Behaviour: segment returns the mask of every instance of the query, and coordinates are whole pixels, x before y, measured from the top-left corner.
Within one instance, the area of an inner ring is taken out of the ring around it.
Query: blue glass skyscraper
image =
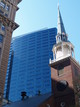
[[[52,46],[56,43],[56,39],[55,37],[57,33],[57,29],[55,28],[49,28],[51,29],[46,29],[38,31],[28,34],[26,34],[13,38],[12,41],[10,52],[8,67],[5,86],[4,93],[5,98],[7,96],[8,99],[12,101],[16,101],[21,99],[21,92],[23,91],[27,92],[27,94],[29,97],[37,95],[40,90],[41,95],[46,93],[51,92],[51,82],[50,67],[48,66],[49,62],[49,58],[51,57],[52,59]]]

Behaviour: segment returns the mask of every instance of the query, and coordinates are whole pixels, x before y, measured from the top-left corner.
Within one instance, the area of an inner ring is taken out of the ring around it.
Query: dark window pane
[[[2,25],[2,31],[5,31],[5,27],[6,26]]]
[[[9,8],[8,4],[5,9],[8,11],[9,11],[10,6]]]
[[[8,14],[5,13],[5,16],[8,17]]]
[[[1,14],[5,14],[4,13],[1,9],[0,12]]]
[[[0,3],[0,7],[1,5],[4,9],[6,5],[5,3],[1,1]]]
[[[58,71],[58,74],[59,76],[63,74],[64,72],[64,68],[60,68]]]
[[[0,41],[2,44],[3,40],[3,37],[0,33]]]

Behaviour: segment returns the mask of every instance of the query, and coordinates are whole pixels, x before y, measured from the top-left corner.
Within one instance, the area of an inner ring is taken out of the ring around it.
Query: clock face
[[[58,82],[57,85],[57,90],[60,91],[64,91],[68,86],[68,82],[64,80],[62,80]]]

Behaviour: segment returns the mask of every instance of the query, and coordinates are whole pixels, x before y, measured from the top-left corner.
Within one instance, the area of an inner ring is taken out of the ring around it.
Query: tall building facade
[[[12,33],[18,26],[14,21],[16,12],[18,9],[17,5],[18,5],[19,2],[21,2],[21,0],[0,0],[0,104],[1,104],[3,96],[4,90],[5,80],[7,68],[9,53],[10,45],[11,41]]]
[[[28,34],[27,34],[13,38],[11,48],[10,54],[10,58],[8,64],[6,80],[4,94],[6,98],[12,101],[22,100],[21,99],[21,92],[24,91],[26,92],[28,97],[34,96],[40,94],[44,94],[50,92],[51,92],[51,81],[50,68],[48,64],[49,64],[49,59],[50,57],[53,58],[52,51],[51,53],[52,47],[56,42],[56,37],[55,37],[57,33],[57,29],[55,28],[51,28],[49,29],[41,30],[39,31]],[[11,52],[13,52],[12,57],[11,59]],[[10,63],[12,63],[12,66],[10,66]],[[11,76],[10,77],[10,78],[7,77]],[[12,58],[12,62],[11,60]],[[11,81],[10,79],[11,77]],[[11,88],[8,88],[9,87]]]

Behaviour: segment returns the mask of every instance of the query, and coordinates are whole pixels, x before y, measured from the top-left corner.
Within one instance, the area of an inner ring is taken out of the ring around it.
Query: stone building
[[[17,25],[14,21],[16,12],[19,8],[17,6],[19,2],[20,4],[21,0],[0,0],[0,104],[1,106],[3,96],[5,81],[6,74],[8,61],[9,53],[10,46],[12,34],[15,29],[18,28],[18,23]]]

